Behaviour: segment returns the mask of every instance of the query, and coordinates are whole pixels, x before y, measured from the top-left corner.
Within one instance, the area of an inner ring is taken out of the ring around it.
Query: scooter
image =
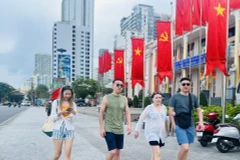
[[[207,145],[212,142],[213,137],[214,133],[214,131],[217,127],[216,125],[220,123],[220,120],[218,118],[219,114],[214,112],[209,112],[211,113],[206,114],[206,118],[207,116],[208,118],[207,122],[204,122],[204,128],[203,130],[199,130],[197,127],[196,131],[198,140],[203,147],[209,146]]]
[[[240,113],[236,115],[230,123],[224,123],[217,125],[218,127],[214,132],[214,137],[218,138],[216,145],[217,149],[221,152],[223,153],[227,153],[230,150],[236,148],[240,148],[240,128],[239,124],[240,120]],[[238,121],[238,125],[236,125],[232,123],[234,121]]]

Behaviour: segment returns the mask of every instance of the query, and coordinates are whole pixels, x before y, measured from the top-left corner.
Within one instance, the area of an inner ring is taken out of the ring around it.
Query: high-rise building
[[[143,38],[143,35],[148,43],[150,41],[156,39],[156,20],[169,20],[170,18],[170,16],[165,14],[160,15],[155,13],[154,11],[154,7],[149,5],[139,4],[133,7],[133,11],[130,16],[122,18],[120,26],[121,26],[121,35],[125,36],[127,33],[127,31],[136,32],[140,32]]]
[[[42,54],[39,53],[35,54],[35,65],[34,74],[45,75],[50,76],[51,74],[51,55],[49,54]]]
[[[49,89],[51,85],[51,55],[47,54],[42,54],[38,53],[36,54],[35,55],[35,66],[33,78],[34,80],[34,86],[32,87],[36,88],[36,87],[41,84],[46,85]]]
[[[70,82],[74,81],[77,77],[88,78],[93,78],[93,61],[94,57],[93,50],[93,42],[94,8],[94,0],[62,0],[62,22],[54,22],[53,33],[53,78],[67,78]]]

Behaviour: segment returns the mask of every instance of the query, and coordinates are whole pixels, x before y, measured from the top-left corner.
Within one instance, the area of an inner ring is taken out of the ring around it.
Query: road
[[[52,139],[48,137],[41,132],[41,128],[46,118],[45,108],[31,107],[20,114],[12,121],[2,126],[0,132],[0,160],[46,160],[51,159],[53,152],[53,146]],[[76,128],[75,137],[72,153],[72,160],[104,160],[107,153],[107,149],[105,141],[99,134],[99,128],[98,117],[93,114],[91,115],[79,113],[74,119],[74,124]],[[125,145],[121,155],[121,160],[149,160],[151,155],[151,149],[141,132],[139,139],[134,139],[133,134],[125,137]],[[225,160],[229,159],[234,160],[239,160],[240,150],[235,150],[225,154],[219,152],[213,144],[207,147],[201,147],[199,143],[196,141],[191,147],[188,160],[202,160],[204,159],[209,160],[214,159],[221,160]],[[175,137],[167,137],[166,146],[162,148],[161,155],[161,160],[176,160],[179,147],[177,144]],[[132,123],[133,128],[135,127],[136,123]],[[92,110],[92,112],[97,112],[97,110]],[[63,156],[59,159],[63,160]]]
[[[0,106],[0,126],[3,122],[4,123],[8,120],[16,115],[22,111],[26,109],[26,107],[20,107],[22,108],[14,107],[13,106],[9,108],[10,107],[4,106]]]

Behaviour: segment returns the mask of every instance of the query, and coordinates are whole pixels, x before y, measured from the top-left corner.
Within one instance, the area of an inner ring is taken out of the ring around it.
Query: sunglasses
[[[190,86],[190,83],[183,83],[180,85],[185,86]]]
[[[123,88],[123,84],[116,84],[117,87],[119,87]]]

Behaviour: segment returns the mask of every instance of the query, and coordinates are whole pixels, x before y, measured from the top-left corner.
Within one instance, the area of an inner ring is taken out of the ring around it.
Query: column
[[[235,12],[234,10],[235,20],[235,51],[234,62],[236,69],[236,74],[235,87],[237,83],[240,79],[240,75],[239,75],[240,70],[239,57],[240,59],[239,55],[239,51],[240,35],[240,10],[236,10]]]
[[[189,56],[187,54],[188,48],[188,39],[187,35],[184,35],[183,42],[183,59],[185,59]],[[187,77],[186,69],[182,69],[182,77]]]

